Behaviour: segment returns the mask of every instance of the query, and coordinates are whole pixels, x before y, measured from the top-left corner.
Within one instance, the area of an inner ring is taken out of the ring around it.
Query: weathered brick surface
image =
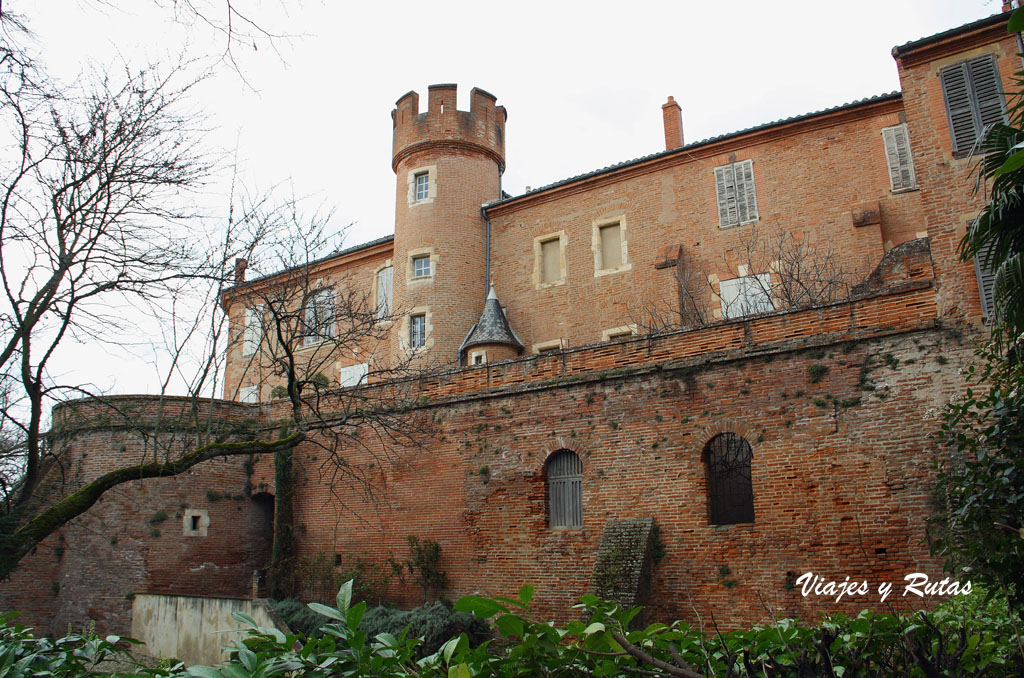
[[[602,534],[609,523],[654,518],[666,552],[650,573],[650,618],[712,619],[727,628],[781,616],[881,607],[875,594],[843,600],[802,596],[792,583],[803,572],[897,586],[885,606],[916,606],[929,601],[899,596],[906,573],[941,574],[924,541],[935,461],[942,452],[931,436],[948,399],[963,388],[962,370],[972,358],[970,343],[982,333],[974,269],[957,261],[956,246],[982,199],[970,193],[970,161],[953,157],[937,69],[969,57],[994,52],[1007,89],[1016,47],[999,22],[897,51],[902,93],[684,148],[490,205],[490,275],[515,331],[527,346],[562,338],[565,350],[511,359],[511,352],[489,354],[489,364],[452,370],[458,347],[483,308],[487,248],[481,204],[498,199],[504,154],[504,112],[486,92],[474,91],[470,112],[455,110],[453,86],[432,87],[427,111],[420,113],[415,92],[400,98],[395,114],[396,237],[315,264],[315,284],[372,291],[374,271],[393,261],[396,315],[388,345],[360,345],[357,353],[328,355],[326,377],[337,379],[336,367],[371,358],[383,365],[403,351],[404,317],[414,308],[430,312],[429,350],[416,354],[421,364],[449,367],[416,379],[369,385],[406,408],[402,426],[415,435],[393,439],[363,426],[338,452],[347,464],[339,468],[314,440],[295,451],[299,482],[295,508],[299,553],[359,557],[388,571],[389,558],[404,559],[409,535],[440,541],[452,598],[471,591],[509,595],[524,583],[536,584],[538,613],[565,620],[578,596],[591,588]],[[274,491],[270,459],[214,461],[180,478],[124,485],[40,547],[0,590],[0,606],[24,609],[32,623],[55,632],[93,616],[110,631],[126,630],[130,592],[245,595],[267,552],[265,504],[249,496]],[[602,331],[631,324],[638,304],[673,296],[672,277],[684,258],[713,283],[740,274],[742,239],[753,227],[718,228],[713,170],[724,163],[753,159],[762,235],[784,230],[802,241],[832,246],[861,283],[848,301],[601,343]],[[703,447],[721,432],[737,432],[751,444],[755,523],[724,526],[709,525]],[[56,413],[70,443],[67,489],[121,462],[148,454],[141,436],[119,426],[88,426]],[[575,450],[583,462],[583,528],[548,529],[544,462],[559,449]],[[236,344],[229,354],[224,394],[232,399],[238,385],[261,384],[263,405],[215,404],[224,422],[275,422],[289,415],[284,403],[268,401],[274,381],[264,356],[247,361]],[[902,122],[908,127],[920,190],[892,194],[880,130]],[[594,226],[616,218],[625,226],[629,270],[595,276]],[[534,283],[534,238],[556,232],[566,234],[566,284],[544,287]],[[273,279],[237,287],[224,296],[234,337],[240,333],[245,305]],[[183,507],[208,509],[211,534],[201,540],[180,535]],[[435,194],[423,204],[409,204],[409,172],[432,167]],[[407,281],[410,252],[436,257],[430,280]],[[387,595],[400,604],[420,603],[420,592],[396,580]],[[128,398],[135,416],[152,417],[156,401]],[[675,118],[670,114],[667,143],[675,147]],[[325,412],[344,401],[336,395],[324,398]],[[159,510],[169,515],[164,523],[149,524]]]
[[[94,619],[99,630],[127,634],[130,626],[131,597],[135,592],[240,597],[249,595],[252,571],[267,564],[269,548],[266,506],[251,497],[245,456],[208,461],[175,478],[132,481],[107,492],[98,503],[38,546],[0,590],[0,608],[20,610],[24,622],[46,633],[64,633],[70,624],[78,627]],[[67,466],[50,472],[48,501],[61,497],[110,470],[154,458],[153,446],[143,438],[156,434],[152,425],[161,422],[160,442],[176,450],[189,448],[194,433],[177,419],[189,404],[184,399],[166,399],[162,404],[152,397],[114,397],[105,405],[79,401],[58,408],[54,414],[55,430],[60,430],[59,444],[70,444]],[[216,401],[210,414],[229,427],[254,419],[254,407]],[[205,509],[211,518],[207,537],[183,537],[184,510]]]

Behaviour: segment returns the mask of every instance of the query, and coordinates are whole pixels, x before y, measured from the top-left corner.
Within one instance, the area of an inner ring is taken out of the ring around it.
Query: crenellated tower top
[[[504,169],[504,138],[507,115],[505,107],[496,105],[496,96],[476,87],[471,92],[470,111],[459,111],[456,106],[457,84],[438,84],[429,86],[427,112],[419,113],[419,95],[412,90],[399,99],[393,112],[393,154],[392,167],[396,172],[401,161],[419,151],[449,148],[475,151],[493,157],[501,173]]]

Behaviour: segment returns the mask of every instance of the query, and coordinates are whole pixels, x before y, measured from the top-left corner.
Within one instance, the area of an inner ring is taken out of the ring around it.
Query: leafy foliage
[[[935,550],[946,557],[949,569],[966,569],[971,576],[995,588],[1006,587],[1013,605],[1019,608],[1024,602],[1024,364],[1003,359],[992,345],[978,351],[983,367],[979,370],[969,367],[970,384],[965,397],[948,404],[939,436],[959,454],[942,468],[937,487],[939,503],[943,508],[933,525]]]
[[[976,256],[983,257],[981,262],[987,269],[995,271],[993,290],[994,309],[997,322],[1004,327],[1004,336],[1012,342],[1024,332],[1024,70],[1014,75],[1016,93],[1008,103],[1008,123],[993,125],[986,130],[973,152],[979,156],[976,190],[986,190],[987,203],[958,248],[962,260],[969,261]],[[1009,29],[1024,22],[1024,12],[1018,9],[1011,18]]]
[[[525,585],[515,598],[466,596],[454,608],[492,623],[494,638],[475,646],[469,632],[462,632],[428,653],[411,629],[398,633],[370,629],[365,603],[351,604],[352,582],[340,588],[334,606],[311,602],[308,607],[326,620],[318,636],[308,638],[258,626],[252,618],[237,612],[234,617],[248,627],[248,637],[233,645],[230,660],[217,666],[134,668],[135,675],[202,678],[362,676],[437,678],[564,676],[727,676],[796,676],[1018,676],[1024,674],[1024,658],[1019,643],[1020,618],[1008,608],[1004,597],[974,594],[945,602],[932,612],[903,615],[862,613],[854,617],[830,617],[817,626],[804,626],[785,619],[764,627],[707,636],[682,621],[630,629],[641,608],[626,609],[587,595],[579,607],[585,619],[562,627],[533,618],[529,610],[534,589]],[[20,627],[0,626],[0,676],[47,675],[76,677],[97,673],[97,659],[126,658],[115,637],[102,640],[73,636],[55,641],[34,639]]]

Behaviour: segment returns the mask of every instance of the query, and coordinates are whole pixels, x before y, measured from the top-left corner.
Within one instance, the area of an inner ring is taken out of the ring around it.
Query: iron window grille
[[[737,434],[729,432],[720,434],[711,439],[705,447],[704,456],[707,473],[707,483],[710,518],[710,523],[714,525],[723,525],[754,522],[754,511],[751,472],[752,449],[749,443],[742,437]]]
[[[583,467],[580,458],[572,451],[563,449],[556,452],[548,462],[547,469],[549,528],[569,528],[582,527],[582,475]]]

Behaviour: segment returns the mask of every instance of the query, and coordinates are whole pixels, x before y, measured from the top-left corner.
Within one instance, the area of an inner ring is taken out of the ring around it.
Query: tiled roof
[[[510,327],[492,286],[485,302],[484,310],[479,320],[465,340],[461,348],[463,350],[473,346],[488,344],[497,344],[513,346],[521,350],[523,346]]]
[[[564,179],[529,191],[522,194],[487,204],[484,208],[489,208],[548,190],[655,159],[679,153],[685,153],[706,145],[778,126],[795,122],[868,104],[902,98],[899,90],[849,102],[837,106],[774,121],[705,139],[673,149],[651,154]]]
[[[394,240],[393,234],[353,246],[337,250],[332,253],[307,263],[295,266],[258,277],[230,287],[224,290],[227,292],[267,279],[275,277],[287,272],[309,266],[313,266],[317,264],[381,244]]]
[[[964,25],[902,44],[894,47],[892,51],[894,56],[898,56],[903,53],[952,36],[961,32],[965,32],[997,24],[1008,19],[1010,13],[999,13]]]

